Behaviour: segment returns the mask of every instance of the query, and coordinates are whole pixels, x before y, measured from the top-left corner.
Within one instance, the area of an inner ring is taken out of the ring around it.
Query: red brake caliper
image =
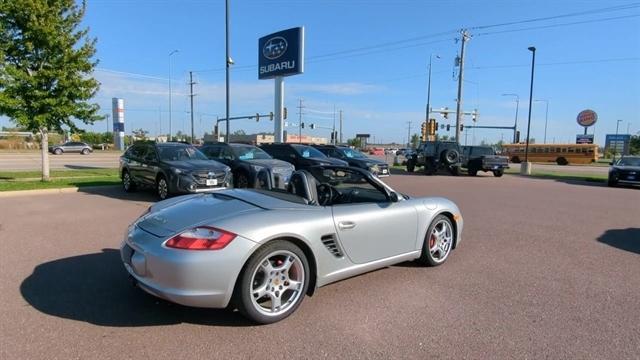
[[[436,238],[435,235],[432,234],[429,241],[429,249],[431,249],[435,246],[436,242]]]

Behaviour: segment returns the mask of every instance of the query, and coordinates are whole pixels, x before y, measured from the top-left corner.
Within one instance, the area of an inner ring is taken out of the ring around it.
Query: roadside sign
[[[592,134],[585,135],[581,134],[577,134],[576,137],[576,144],[593,144],[594,142],[594,135]]]
[[[581,111],[578,115],[576,120],[579,125],[585,127],[589,127],[595,124],[597,120],[597,115],[595,111],[588,109]]]
[[[370,134],[356,134],[356,138],[370,138]]]
[[[258,75],[259,79],[269,79],[277,77],[299,74],[304,72],[304,27],[297,27],[270,34],[259,39],[258,60]]]

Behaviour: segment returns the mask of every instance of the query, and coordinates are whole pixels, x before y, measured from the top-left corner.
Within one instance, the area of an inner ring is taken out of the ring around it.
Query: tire
[[[565,157],[559,157],[556,159],[556,163],[559,165],[563,166],[568,165],[569,162],[567,161]]]
[[[459,176],[460,172],[460,170],[459,166],[450,166],[448,169],[451,175],[454,176]]]
[[[419,262],[427,266],[437,266],[443,264],[447,259],[452,249],[454,240],[455,239],[454,228],[449,218],[444,215],[438,215],[433,220],[429,226],[426,233]],[[437,235],[442,231],[444,231],[441,235]]]
[[[85,149],[87,148],[83,149],[82,148],[81,154],[84,155],[88,155],[89,153],[89,149]]]
[[[406,170],[411,173],[415,171],[415,162],[413,160],[409,160],[408,162],[407,160],[407,166]]]
[[[237,188],[246,188],[250,187],[248,176],[242,171],[237,174],[237,176],[234,176],[234,187]]]
[[[503,176],[504,170],[494,170],[493,173],[495,177],[501,177]]]
[[[63,152],[63,150],[59,148],[55,148],[57,149],[54,149],[53,153],[56,155],[61,155]]]
[[[519,157],[518,156],[514,156],[511,158],[511,162],[514,163],[521,163],[521,161]]]
[[[156,185],[156,191],[158,196],[160,200],[164,200],[170,197],[169,187],[165,177],[161,175],[157,178]]]
[[[434,174],[436,169],[435,168],[435,164],[431,161],[429,161],[427,160],[424,165],[424,169],[423,170],[425,175],[426,175],[430,176]]]
[[[238,279],[234,293],[234,301],[240,313],[252,321],[261,324],[275,323],[291,315],[300,305],[304,299],[308,288],[311,275],[307,258],[302,250],[291,242],[280,240],[276,240],[266,244],[255,252],[246,263]],[[280,303],[279,307],[274,300]],[[294,286],[292,282],[298,282]],[[291,262],[288,266],[287,261]]]
[[[477,176],[478,170],[478,169],[474,167],[470,167],[469,169],[468,167],[468,172],[469,176]]]
[[[609,176],[607,183],[607,184],[609,187],[613,187],[617,186],[617,180],[613,179],[610,177]]]
[[[136,190],[136,185],[134,181],[127,170],[124,170],[122,176],[122,183],[124,191],[128,193],[133,192]]]
[[[442,152],[441,155],[441,160],[447,164],[452,165],[458,162],[460,157],[458,151],[454,149],[449,149],[447,150]]]

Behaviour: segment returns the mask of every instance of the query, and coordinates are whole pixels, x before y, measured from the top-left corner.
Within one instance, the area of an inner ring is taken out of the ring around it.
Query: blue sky
[[[466,110],[477,108],[480,113],[479,125],[512,125],[516,102],[502,93],[516,93],[520,95],[519,124],[524,137],[528,103],[531,54],[526,47],[534,45],[537,49],[534,99],[549,99],[548,142],[574,142],[575,134],[583,132],[574,119],[580,110],[591,108],[600,116],[595,128],[597,143],[604,143],[604,134],[615,132],[616,120],[621,118],[620,133],[626,132],[628,122],[632,133],[640,131],[640,6],[632,1],[524,1],[316,0],[231,0],[231,53],[235,63],[231,78],[231,116],[273,111],[273,80],[257,80],[257,39],[272,32],[296,26],[305,26],[307,61],[304,74],[286,78],[285,102],[291,118],[298,118],[296,106],[299,98],[304,98],[306,121],[331,126],[333,108],[344,110],[345,137],[351,137],[356,133],[369,133],[379,141],[406,142],[407,122],[413,121],[412,132],[418,132],[426,104],[427,63],[430,54],[440,55],[433,63],[431,106],[455,108],[456,85],[453,62],[460,46],[454,41],[460,28],[469,28],[473,38],[468,42],[463,105]],[[124,97],[127,129],[143,127],[153,133],[168,129],[168,101],[169,53],[176,48],[180,51],[172,57],[173,130],[188,131],[188,71],[196,71],[195,102],[196,132],[211,131],[214,115],[224,115],[224,1],[110,1],[89,0],[85,23],[97,39],[99,65],[95,75],[103,85],[96,100],[106,114],[111,112],[111,97]],[[533,107],[531,136],[541,143],[543,137],[545,104],[537,101]],[[478,130],[468,132],[468,143],[512,138],[508,130]],[[266,121],[235,121],[231,130],[272,131],[273,123]],[[482,26],[576,13],[584,14],[488,28]],[[103,122],[84,128],[105,131],[107,125]],[[328,130],[307,130],[311,134],[327,136]],[[598,10],[634,4],[621,10]]]

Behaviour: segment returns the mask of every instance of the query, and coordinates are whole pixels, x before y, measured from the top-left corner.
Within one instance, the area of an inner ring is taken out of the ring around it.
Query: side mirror
[[[398,194],[395,192],[391,192],[389,196],[390,197],[390,201],[393,202],[397,202],[399,201]]]

